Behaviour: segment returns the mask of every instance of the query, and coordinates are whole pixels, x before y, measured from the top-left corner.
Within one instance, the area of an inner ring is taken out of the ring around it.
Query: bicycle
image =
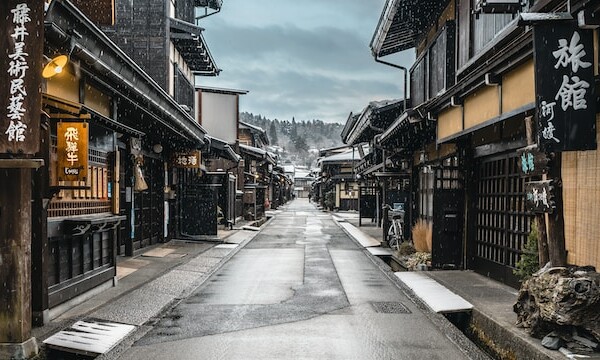
[[[388,216],[391,216],[391,221],[390,226],[387,233],[387,240],[389,247],[398,251],[402,242],[404,242],[403,228],[404,220],[404,211],[400,210],[393,210],[388,207]]]

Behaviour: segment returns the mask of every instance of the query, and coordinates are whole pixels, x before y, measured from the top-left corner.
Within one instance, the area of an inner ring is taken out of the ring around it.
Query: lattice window
[[[419,169],[419,184],[418,195],[419,211],[419,215],[422,219],[431,221],[433,218],[433,201],[435,178],[435,174],[431,166],[425,165]]]
[[[441,166],[436,168],[436,189],[450,190],[453,189],[463,189],[463,182],[462,173],[459,168],[458,156],[451,156],[446,158],[441,161]]]
[[[478,174],[477,194],[476,255],[481,258],[503,265],[514,268],[518,260],[524,243],[530,230],[530,223],[533,215],[525,210],[525,192],[524,185],[526,180],[519,175],[518,160],[515,156],[505,157],[482,161],[477,168]]]

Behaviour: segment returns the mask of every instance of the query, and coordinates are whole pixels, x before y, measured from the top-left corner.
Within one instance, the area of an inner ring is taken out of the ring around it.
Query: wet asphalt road
[[[121,359],[440,359],[448,360],[469,358],[447,335],[447,330],[431,321],[431,315],[427,316],[381,270],[335,223],[330,215],[317,210],[304,199],[297,199],[278,215],[244,248],[202,286],[168,313],[146,334],[121,355]]]

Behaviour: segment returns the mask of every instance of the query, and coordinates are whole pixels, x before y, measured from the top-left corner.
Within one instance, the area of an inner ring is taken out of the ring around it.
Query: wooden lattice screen
[[[508,268],[507,274],[510,274],[510,269],[514,268],[519,258],[530,229],[532,216],[525,208],[525,193],[524,189],[525,179],[520,176],[518,168],[518,162],[515,154],[511,154],[485,159],[480,162],[477,167],[478,177],[476,210],[477,214],[475,239],[476,245],[476,257]]]
[[[112,176],[110,167],[108,165],[108,152],[90,148],[88,157],[89,161],[87,181],[77,183],[71,182],[57,181],[55,166],[57,153],[56,141],[56,137],[52,136],[50,175],[50,183],[54,185],[76,185],[89,187],[87,190],[61,190],[51,201],[48,208],[48,217],[55,217],[81,215],[103,213],[111,211],[111,202],[109,198],[108,184]]]

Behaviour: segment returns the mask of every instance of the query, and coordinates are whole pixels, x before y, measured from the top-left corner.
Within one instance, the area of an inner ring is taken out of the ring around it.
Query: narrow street
[[[434,323],[403,292],[342,230],[327,213],[319,211],[305,199],[297,199],[289,204],[286,210],[276,215],[251,242],[190,296],[182,301],[129,349],[122,354],[121,359],[341,359],[464,359],[469,357],[457,347],[445,329]]]

